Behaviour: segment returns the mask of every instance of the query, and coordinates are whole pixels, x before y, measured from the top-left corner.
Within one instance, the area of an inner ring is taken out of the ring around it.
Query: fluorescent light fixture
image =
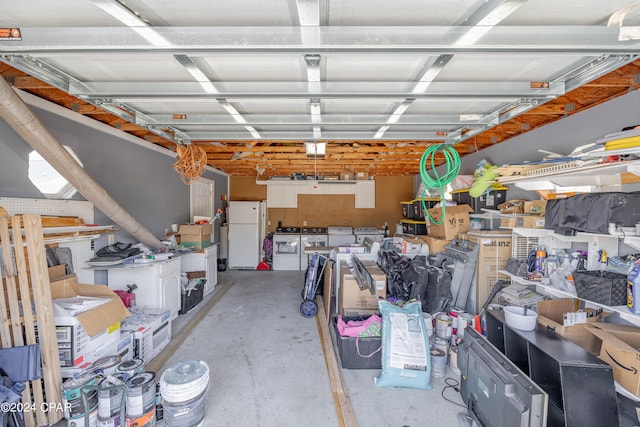
[[[195,64],[191,58],[186,55],[174,55],[174,58],[188,71],[207,93],[218,93],[218,91],[214,85],[199,67]]]
[[[506,0],[508,1],[503,1],[486,14],[478,19],[474,19],[471,21],[472,27],[461,37],[453,44],[457,46],[473,45],[496,25],[506,18],[526,2],[528,0]]]
[[[163,37],[150,27],[148,23],[143,20],[134,12],[116,0],[91,0],[94,4],[122,23],[131,28],[137,33],[144,38],[154,46],[167,46],[171,44]]]
[[[321,108],[320,104],[316,102],[311,102],[310,107],[311,117],[312,123],[320,123],[321,121]]]
[[[305,150],[307,156],[318,157],[324,157],[326,153],[326,142],[305,142]]]
[[[242,124],[246,124],[247,122],[245,118],[229,103],[225,100],[221,100],[220,103],[223,108],[229,113],[236,122]]]
[[[390,127],[391,126],[386,125],[380,127],[374,136],[374,139],[378,139],[382,138],[384,134]]]
[[[253,138],[257,139],[261,139],[262,138],[259,132],[252,126],[244,126],[247,131],[249,131]]]
[[[400,118],[413,102],[416,98],[406,98],[405,101],[398,105],[394,110],[387,120],[386,123],[390,124],[394,124],[398,122]],[[385,125],[379,128],[374,136],[374,139],[380,139],[384,134],[391,126]]]
[[[432,66],[425,70],[422,76],[418,79],[418,83],[413,87],[412,93],[416,94],[419,93],[424,93],[428,87],[435,78],[443,69],[451,59],[454,56],[450,54],[441,54],[436,60]]]

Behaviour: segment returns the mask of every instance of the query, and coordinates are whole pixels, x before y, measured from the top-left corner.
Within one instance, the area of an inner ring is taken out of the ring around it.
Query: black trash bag
[[[100,249],[96,253],[96,258],[111,259],[124,259],[142,253],[142,252],[138,247],[134,247],[131,243],[124,243],[118,242],[111,245],[106,246]]]
[[[422,301],[422,307],[424,312],[433,314],[439,312],[447,312],[453,303],[453,297],[451,291],[451,273],[450,273],[444,269],[429,265],[427,266],[428,276],[428,283],[426,287],[425,297]]]
[[[410,298],[411,290],[411,285],[405,281],[405,271],[411,266],[411,259],[405,256],[400,256],[396,254],[388,252],[384,257],[384,261],[378,264],[385,273],[387,277],[387,285],[389,295],[400,300],[406,301]]]

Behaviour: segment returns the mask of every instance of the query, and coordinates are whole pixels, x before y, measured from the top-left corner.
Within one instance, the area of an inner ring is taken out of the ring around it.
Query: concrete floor
[[[329,427],[340,426],[317,326],[316,320],[302,317],[299,310],[304,279],[304,272],[227,270],[218,274],[218,286],[198,306],[172,323],[172,341],[165,350],[147,365],[148,369],[155,371],[158,379],[167,368],[188,360],[202,360],[208,364],[210,371],[210,384],[207,396],[206,416],[202,426],[275,427]],[[442,395],[445,382],[460,378],[448,370],[445,378],[432,380],[433,390],[420,390],[378,387],[373,383],[380,370],[343,370],[341,374],[359,426],[378,427],[459,426],[458,417],[466,409],[444,399]],[[461,405],[460,395],[451,388],[445,388],[443,395]],[[67,420],[61,420],[55,427],[68,427]]]
[[[304,272],[227,270],[218,274],[219,281],[215,291],[189,313],[179,316],[173,325],[174,338],[182,344],[164,351],[174,352],[158,370],[158,379],[164,369],[184,361],[194,359],[205,361],[210,369],[210,382],[204,426],[247,426],[270,427],[294,426],[327,427],[339,425],[327,370],[315,320],[302,317],[299,312]],[[359,426],[394,427],[436,425],[458,426],[457,415],[466,409],[447,401],[441,395],[446,379],[433,379],[433,391],[377,387],[373,382],[380,370],[342,370],[346,388]],[[459,394],[448,387],[443,395],[455,402],[462,404]],[[230,280],[231,285],[213,306],[212,299]],[[459,379],[449,370],[446,377]]]

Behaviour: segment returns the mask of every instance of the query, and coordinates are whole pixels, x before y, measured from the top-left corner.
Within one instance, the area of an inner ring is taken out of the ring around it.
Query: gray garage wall
[[[181,182],[180,177],[173,169],[175,158],[157,149],[150,149],[144,146],[149,144],[134,137],[102,124],[26,94],[21,94],[34,113],[59,142],[72,148],[83,164],[85,170],[126,210],[154,234],[160,238],[171,224],[188,222],[190,213],[190,187]],[[28,155],[32,148],[0,118],[0,195],[7,197],[42,198],[42,194],[28,180]],[[220,207],[220,194],[228,194],[228,176],[220,172],[209,170],[203,176],[215,182],[215,198],[216,208]],[[101,226],[114,223],[97,209],[94,221]],[[116,241],[129,242],[134,240],[128,233],[120,232],[116,234]],[[96,249],[106,244],[106,236],[95,242]],[[79,194],[76,199],[84,199]],[[215,233],[216,242],[219,234]]]

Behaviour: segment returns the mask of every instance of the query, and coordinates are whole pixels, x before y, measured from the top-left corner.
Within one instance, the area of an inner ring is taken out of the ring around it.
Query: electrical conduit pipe
[[[4,78],[0,78],[0,116],[35,150],[90,202],[123,229],[152,250],[156,250],[162,247],[161,241],[120,206],[74,159],[45,127],[22,100]]]

